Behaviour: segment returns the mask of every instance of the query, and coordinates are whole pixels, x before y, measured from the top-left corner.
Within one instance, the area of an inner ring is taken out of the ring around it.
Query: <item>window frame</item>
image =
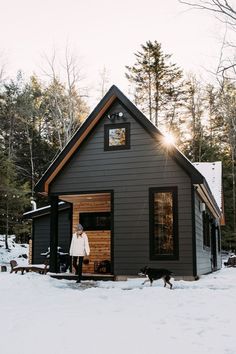
[[[150,260],[179,260],[179,242],[178,219],[178,186],[172,186],[170,187],[161,187],[149,188],[149,229],[150,251]],[[173,209],[173,254],[169,255],[163,255],[159,254],[159,255],[154,253],[155,238],[154,229],[154,219],[155,221],[154,212],[154,199],[155,193],[166,193],[172,193]]]
[[[88,231],[100,231],[111,230],[111,212],[80,212],[79,215],[79,220],[82,225],[83,225],[85,232]],[[101,217],[106,219],[105,224],[106,225],[98,224],[97,218],[99,218]]]
[[[203,231],[203,249],[208,250],[211,248],[211,234],[212,230],[211,217],[207,211],[203,211],[202,213]]]
[[[219,254],[221,251],[221,234],[219,225],[217,225],[216,229],[217,235],[217,239],[218,243],[217,246],[218,246],[217,249]]]
[[[112,124],[105,124],[104,127],[104,151],[126,150],[129,149],[130,149],[130,123],[117,123]],[[125,128],[125,143],[126,144],[122,145],[109,146],[109,133],[110,129],[115,129],[118,128]]]

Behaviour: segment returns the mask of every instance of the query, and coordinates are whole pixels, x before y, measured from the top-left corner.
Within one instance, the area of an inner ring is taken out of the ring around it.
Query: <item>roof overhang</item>
[[[98,106],[94,110],[90,115],[84,122],[79,129],[79,131],[75,133],[64,149],[63,149],[59,155],[57,155],[42,177],[38,182],[35,187],[35,191],[43,195],[47,196],[49,192],[49,186],[52,181],[74,153],[79,147],[86,137],[94,127],[107,110],[109,108],[116,98],[116,94],[110,94],[106,100],[102,100]]]
[[[50,184],[76,151],[77,151],[84,140],[108,110],[114,102],[117,99],[154,139],[160,144],[164,136],[157,127],[154,126],[144,115],[116,86],[112,86],[105,96],[81,126],[58,156],[55,159],[44,174],[35,187],[35,191],[44,195],[48,195],[50,187]],[[205,201],[209,208],[216,217],[220,217],[221,213],[218,207],[207,183],[204,177],[182,153],[174,145],[166,148],[166,153],[178,163],[186,172],[189,176],[193,185],[197,188],[198,192],[203,200]]]
[[[215,218],[220,219],[222,218],[222,213],[217,204],[206,181],[203,182],[205,183],[198,184],[194,184],[194,188],[195,187],[197,192],[202,200],[207,206],[210,211]]]
[[[52,206],[48,205],[37,209],[26,212],[23,214],[23,218],[26,219],[32,219],[43,216],[43,215],[47,215],[51,213],[51,207]],[[60,211],[65,210],[71,208],[71,203],[62,201],[58,203],[58,210]]]

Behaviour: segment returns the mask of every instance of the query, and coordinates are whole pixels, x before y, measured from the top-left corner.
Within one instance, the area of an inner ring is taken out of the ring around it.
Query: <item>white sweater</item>
[[[82,234],[77,236],[77,234],[75,233],[73,234],[71,243],[70,247],[70,251],[69,251],[71,256],[89,256],[90,252],[90,249],[87,235],[83,232]]]

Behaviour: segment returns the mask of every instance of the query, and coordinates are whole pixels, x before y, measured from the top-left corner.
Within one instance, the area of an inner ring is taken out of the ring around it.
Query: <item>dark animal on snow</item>
[[[148,278],[141,284],[144,284],[149,281],[150,281],[150,283],[151,287],[154,280],[157,280],[162,278],[164,281],[164,287],[166,287],[166,284],[169,284],[171,290],[172,286],[172,285],[170,282],[172,272],[170,270],[164,269],[160,269],[150,268],[146,266],[144,268],[140,269],[140,271],[139,275],[143,276],[144,275]]]
[[[227,261],[228,262],[224,262],[224,266],[231,267],[236,267],[236,256],[232,255],[234,256],[230,256]]]
[[[111,271],[111,262],[108,260],[104,260],[100,262],[97,266],[96,272],[99,273],[110,273]]]

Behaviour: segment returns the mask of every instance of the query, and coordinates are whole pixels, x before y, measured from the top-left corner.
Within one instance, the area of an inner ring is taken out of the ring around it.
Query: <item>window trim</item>
[[[149,230],[150,252],[150,260],[179,260],[179,243],[178,220],[178,186],[172,186],[170,187],[161,187],[149,188]],[[158,255],[154,253],[154,198],[154,194],[159,192],[160,193],[167,192],[172,193],[173,203],[173,255]]]
[[[216,245],[218,246],[217,249],[219,254],[221,251],[221,234],[219,225],[218,224],[216,228],[217,234],[217,240],[218,244]]]
[[[85,230],[85,232],[88,231],[98,231],[111,230],[111,212],[80,212],[79,215],[79,220],[83,226]],[[99,217],[97,218],[101,217],[106,218],[106,222],[104,226],[102,225],[96,225],[96,218]],[[87,220],[88,224],[87,226],[86,222]]]
[[[130,123],[119,123],[117,124],[105,124],[104,127],[104,151],[124,150],[130,149]],[[109,146],[109,130],[111,129],[115,129],[118,128],[125,128],[126,132],[125,143],[125,145]]]
[[[212,228],[211,217],[208,211],[203,211],[202,214],[203,233],[203,249],[209,251],[211,248],[211,238]]]

